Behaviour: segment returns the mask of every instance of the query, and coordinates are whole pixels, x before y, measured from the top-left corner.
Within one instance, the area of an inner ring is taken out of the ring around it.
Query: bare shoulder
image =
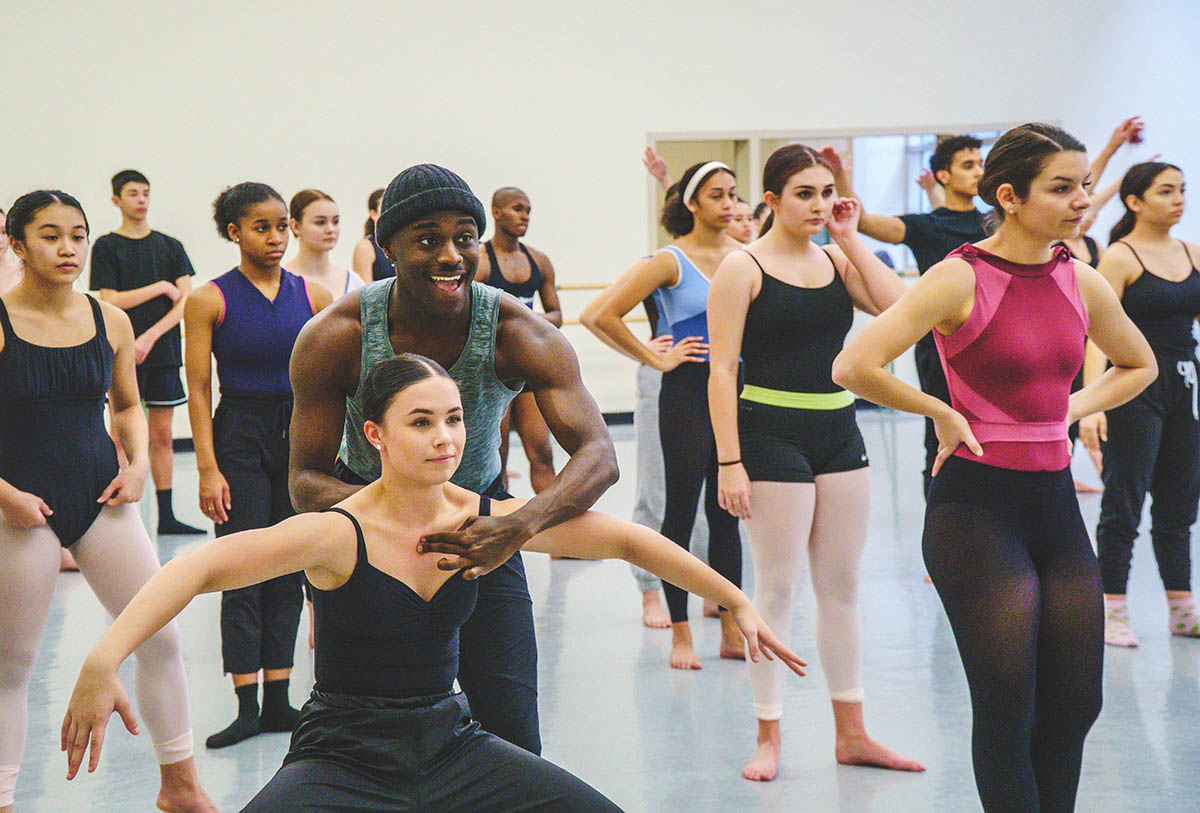
[[[578,361],[570,344],[558,329],[507,293],[501,295],[496,342],[496,372],[502,380],[523,379],[531,383],[542,382],[550,372],[562,373],[573,369],[578,377]]]
[[[551,261],[547,254],[539,249],[526,245],[526,247],[538,265],[544,269],[548,266],[552,266]]]
[[[90,297],[99,304],[106,331],[110,335],[124,336],[128,334],[132,338],[132,326],[128,315],[121,309],[96,297]]]
[[[948,295],[954,296],[959,295],[964,296],[973,295],[976,281],[974,271],[970,263],[960,257],[952,257],[942,260],[934,265],[914,283],[914,288],[921,287],[926,289],[933,288],[944,291]]]
[[[1086,305],[1090,306],[1116,296],[1112,286],[1105,276],[1085,262],[1078,260],[1073,261],[1077,285]]]
[[[362,335],[360,311],[360,288],[352,291],[321,310],[305,323],[297,337],[292,356],[293,371],[297,368],[319,367],[327,371],[336,369],[357,377]]]
[[[821,246],[821,250],[825,252],[833,262],[835,267],[840,274],[844,277],[850,264],[848,258],[842,249],[832,242],[826,245]]]

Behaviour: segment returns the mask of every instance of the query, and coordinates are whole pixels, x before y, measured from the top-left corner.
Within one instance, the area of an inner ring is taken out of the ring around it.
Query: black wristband
[[[738,459],[724,462],[718,461],[718,466],[728,466],[738,464],[742,462],[740,458]]]

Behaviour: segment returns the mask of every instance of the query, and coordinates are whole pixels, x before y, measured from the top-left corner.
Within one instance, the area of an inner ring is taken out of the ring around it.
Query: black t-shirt
[[[145,238],[135,239],[112,233],[101,236],[92,248],[89,286],[91,290],[110,289],[126,292],[164,280],[173,283],[180,277],[194,275],[194,270],[182,245],[178,240],[156,231],[152,231]],[[174,305],[168,296],[160,295],[127,311],[135,336],[140,335],[164,317]],[[159,338],[143,363],[147,367],[182,365],[180,328],[176,325]]]
[[[899,219],[905,224],[906,234],[902,242],[911,249],[915,257],[919,273],[923,274],[931,267],[944,259],[947,254],[965,243],[979,242],[987,236],[984,230],[984,214],[977,210],[957,211],[941,207],[930,213],[900,215]]]

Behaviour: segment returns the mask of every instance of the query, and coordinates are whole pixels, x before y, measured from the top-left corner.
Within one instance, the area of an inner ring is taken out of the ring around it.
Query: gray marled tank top
[[[497,378],[495,370],[495,345],[501,291],[473,281],[471,291],[471,319],[468,338],[460,356],[448,371],[460,389],[467,435],[461,462],[451,481],[457,485],[478,492],[484,491],[496,480],[501,470],[499,451],[501,421],[510,403],[520,391],[511,389]],[[377,480],[381,473],[379,453],[364,437],[361,395],[362,384],[376,363],[396,355],[389,338],[387,305],[394,276],[365,285],[360,294],[360,315],[362,327],[362,349],[358,391],[346,399],[346,420],[339,457],[349,469],[368,481]]]

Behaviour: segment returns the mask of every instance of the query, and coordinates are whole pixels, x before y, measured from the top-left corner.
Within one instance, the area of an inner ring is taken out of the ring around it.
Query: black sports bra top
[[[750,304],[746,314],[741,352],[745,384],[790,392],[811,393],[834,393],[842,390],[831,378],[833,360],[842,348],[853,321],[853,303],[835,266],[833,278],[829,284],[818,288],[807,288],[783,282],[766,273],[756,258],[746,251],[760,269],[762,281],[760,292]],[[833,259],[823,251],[832,265]]]
[[[1124,289],[1122,303],[1127,314],[1144,335],[1154,350],[1192,355],[1197,345],[1192,329],[1193,323],[1200,314],[1200,275],[1185,245],[1184,249],[1192,266],[1189,274],[1181,281],[1175,282],[1156,275],[1148,270],[1132,246],[1124,241],[1118,241],[1131,251],[1144,272]]]
[[[543,281],[543,276],[532,255],[524,244],[518,243],[520,249],[526,257],[530,265],[530,277],[526,281],[518,283],[509,281],[503,274],[490,239],[485,245],[491,269],[488,284],[511,294],[532,310],[534,306],[534,297],[541,288]]]
[[[460,570],[447,579],[428,602],[402,581],[370,565],[362,529],[355,516],[340,508],[326,509],[344,515],[353,523],[358,543],[355,570],[344,584],[333,590],[312,589],[315,620],[315,689],[324,692],[374,697],[401,698],[441,694],[450,691],[458,670],[459,629],[473,612],[477,597],[477,582],[464,580]],[[481,495],[479,516],[490,515],[490,498]]]

